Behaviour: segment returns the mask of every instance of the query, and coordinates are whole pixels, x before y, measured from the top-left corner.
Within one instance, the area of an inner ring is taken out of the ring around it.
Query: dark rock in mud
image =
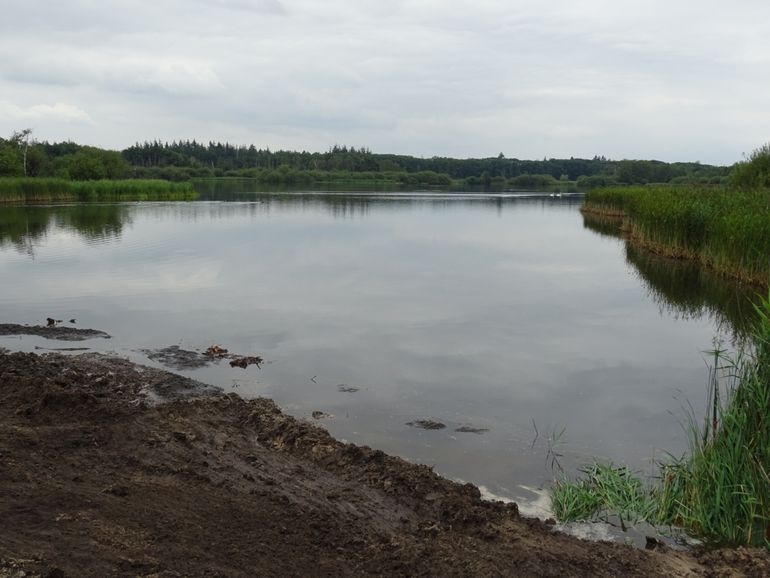
[[[35,326],[15,324],[0,324],[0,336],[7,335],[28,335],[39,336],[47,339],[67,341],[80,341],[97,337],[108,339],[112,337],[108,334],[98,330],[53,326]]]
[[[263,363],[263,359],[258,356],[246,356],[242,357],[236,357],[230,361],[230,367],[239,367],[245,369],[250,365],[255,365],[259,368],[261,368],[261,363]]]
[[[311,414],[313,418],[318,420],[323,419],[328,419],[333,417],[329,414],[319,410],[317,410],[312,412],[312,414]]]
[[[351,386],[346,384],[339,384],[338,383],[337,388],[339,392],[350,393],[358,392],[360,388],[355,386]]]
[[[196,351],[186,350],[175,345],[159,349],[151,350],[145,349],[141,350],[148,358],[170,368],[178,370],[197,369],[216,361],[216,358],[204,355]]]
[[[242,356],[229,353],[228,350],[216,345],[210,347],[202,353],[197,351],[183,349],[176,345],[152,350],[145,349],[141,350],[148,358],[174,370],[194,370],[214,363],[218,363],[223,359],[230,359],[230,366],[245,368],[251,365],[255,365],[259,368],[264,360],[258,356]]]
[[[489,432],[489,428],[478,428],[471,426],[466,425],[455,428],[454,432],[467,433],[471,433],[479,435]]]
[[[446,425],[440,422],[429,419],[424,420],[416,420],[405,424],[409,426],[427,430],[438,430],[446,428]]]

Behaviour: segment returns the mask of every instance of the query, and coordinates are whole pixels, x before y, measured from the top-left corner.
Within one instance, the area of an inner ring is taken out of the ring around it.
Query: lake
[[[44,324],[47,317],[77,320],[77,326],[105,330],[113,339],[85,341],[82,345],[158,367],[141,351],[174,345],[200,351],[215,343],[238,353],[263,356],[263,368],[231,368],[227,363],[180,372],[246,396],[270,396],[290,414],[310,419],[314,411],[330,415],[317,421],[337,437],[434,466],[440,474],[481,485],[495,495],[532,500],[529,489],[547,486],[562,469],[570,473],[593,457],[628,464],[641,474],[652,473],[652,461],[687,449],[682,425],[688,403],[699,412],[705,407],[708,353],[717,337],[729,341],[748,302],[747,295],[690,265],[658,260],[633,251],[604,224],[586,223],[579,211],[581,195],[515,194],[347,193],[221,195],[197,202],[0,207],[0,322]],[[73,345],[26,337],[0,337],[0,346],[19,351]],[[444,423],[444,429],[424,430],[406,424],[428,419]]]

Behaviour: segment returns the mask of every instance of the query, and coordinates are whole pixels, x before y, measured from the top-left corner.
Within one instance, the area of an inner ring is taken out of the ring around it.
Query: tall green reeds
[[[770,297],[757,306],[759,322],[753,330],[753,347],[730,357],[717,350],[710,380],[710,404],[702,421],[691,415],[687,427],[690,444],[688,456],[660,465],[660,485],[645,489],[640,481],[622,469],[596,465],[586,470],[587,477],[577,481],[561,481],[554,486],[552,502],[555,514],[562,520],[591,519],[603,512],[615,513],[626,519],[643,520],[654,524],[678,526],[714,545],[750,545],[770,548]]]
[[[175,183],[159,180],[120,180],[74,181],[50,178],[0,178],[0,202],[15,203],[70,201],[140,200],[183,200],[196,198],[196,194],[190,183]]]
[[[700,427],[693,418],[689,424],[690,441],[690,456],[662,467],[662,484],[658,494],[659,520],[686,528],[711,542],[730,545],[748,544],[770,546],[770,304],[766,299],[758,309],[760,321],[754,333],[754,352],[730,357],[716,351],[711,391],[711,406]],[[720,390],[720,377],[726,377],[729,383],[724,402]]]
[[[600,189],[587,192],[583,210],[609,214],[623,214],[626,218],[625,228],[632,241],[653,251],[673,257],[682,257],[694,259],[722,274],[756,284],[767,286],[770,275],[770,190],[757,190],[751,191],[701,187],[650,186]]]

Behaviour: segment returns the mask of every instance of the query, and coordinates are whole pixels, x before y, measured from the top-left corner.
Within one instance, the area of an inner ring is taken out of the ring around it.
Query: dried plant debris
[[[245,356],[243,357],[236,357],[230,361],[230,367],[240,367],[246,369],[250,365],[255,365],[260,369],[264,359],[258,356]]]
[[[225,358],[228,354],[228,350],[216,344],[215,344],[208,347],[204,353],[204,355],[214,358]]]
[[[240,367],[244,369],[250,365],[256,365],[259,369],[264,360],[258,356],[244,356],[231,353],[219,345],[211,345],[203,352],[183,349],[177,345],[175,345],[153,350],[145,349],[141,350],[148,358],[170,368],[177,370],[189,370],[201,368],[224,359],[230,359],[230,367]]]

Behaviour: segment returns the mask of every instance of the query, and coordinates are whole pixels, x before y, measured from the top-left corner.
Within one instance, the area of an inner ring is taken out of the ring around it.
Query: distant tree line
[[[133,145],[122,151],[112,151],[69,142],[51,143],[34,141],[30,129],[0,139],[0,176],[41,176],[85,180],[132,178],[160,178],[177,181],[211,177],[248,177],[272,183],[293,183],[343,179],[358,180],[392,181],[404,184],[447,185],[453,183],[487,187],[510,186],[528,187],[557,185],[566,182],[576,182],[579,186],[592,187],[618,184],[683,183],[717,184],[726,181],[731,168],[695,163],[668,163],[651,160],[611,160],[604,157],[530,160],[508,159],[501,153],[495,157],[463,159],[436,157],[425,158],[403,155],[373,153],[369,149],[335,145],[324,152],[272,150],[220,142],[176,141],[171,142],[147,141]]]
[[[124,179],[131,176],[131,168],[121,152],[81,145],[71,142],[52,143],[32,141],[30,129],[26,129],[11,135],[8,139],[0,138],[0,177],[56,177],[74,180]]]
[[[290,151],[263,149],[217,142],[203,144],[194,140],[168,143],[158,141],[138,143],[122,152],[126,160],[144,176],[160,176],[186,178],[205,176],[253,176],[284,167],[293,172],[312,171],[395,174],[399,173],[444,175],[450,179],[465,181],[469,184],[487,186],[502,183],[520,184],[524,186],[545,185],[567,181],[575,181],[586,186],[602,186],[612,184],[638,184],[692,181],[702,183],[719,183],[729,174],[729,168],[695,163],[667,163],[660,161],[628,160],[614,161],[605,157],[531,160],[508,159],[501,153],[495,157],[472,159],[459,159],[444,157],[423,158],[405,155],[373,153],[368,149],[335,145],[325,152]]]

